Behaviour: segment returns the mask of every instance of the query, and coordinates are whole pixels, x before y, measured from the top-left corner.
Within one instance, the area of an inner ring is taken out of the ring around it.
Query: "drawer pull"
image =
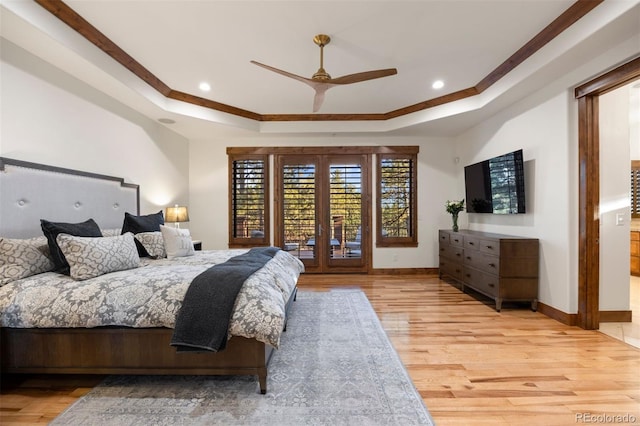
[[[442,252],[445,251],[445,248],[440,248],[441,253]]]
[[[459,239],[454,239],[455,242],[459,242]]]
[[[471,257],[469,256],[466,257],[467,260],[471,260]]]
[[[472,246],[474,245],[474,242],[469,242],[468,244]]]
[[[492,288],[495,287],[495,284],[491,283],[489,283],[488,286]]]
[[[460,257],[462,255],[460,253],[456,253],[456,256]]]
[[[494,268],[497,266],[493,263],[489,263],[489,266]]]
[[[486,248],[488,249],[492,249],[494,248],[490,245],[487,245]]]
[[[466,277],[470,278],[472,276],[470,274],[466,274],[465,273]]]

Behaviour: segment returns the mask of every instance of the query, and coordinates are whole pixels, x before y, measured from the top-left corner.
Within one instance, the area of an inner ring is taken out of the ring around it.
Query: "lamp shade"
[[[168,222],[180,223],[181,222],[189,222],[189,217],[187,207],[183,206],[176,205],[173,207],[166,207],[165,221]]]

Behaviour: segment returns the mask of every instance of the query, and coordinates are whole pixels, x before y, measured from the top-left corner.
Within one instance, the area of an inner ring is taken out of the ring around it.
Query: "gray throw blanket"
[[[275,247],[257,247],[244,254],[236,256],[221,264],[215,265],[200,274],[193,279],[185,295],[182,306],[177,316],[171,345],[177,347],[178,352],[189,351],[219,351],[225,349],[228,338],[228,328],[236,298],[246,279],[272,259],[280,249]]]

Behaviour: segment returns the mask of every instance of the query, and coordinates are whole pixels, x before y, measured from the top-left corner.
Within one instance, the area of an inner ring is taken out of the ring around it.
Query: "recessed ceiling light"
[[[433,82],[432,87],[434,89],[440,89],[444,87],[444,82],[441,80],[437,80]]]
[[[211,87],[209,83],[205,82],[201,82],[199,85],[200,90],[207,92],[211,90]]]
[[[168,118],[159,118],[158,121],[165,124],[174,124],[175,122],[175,120]]]

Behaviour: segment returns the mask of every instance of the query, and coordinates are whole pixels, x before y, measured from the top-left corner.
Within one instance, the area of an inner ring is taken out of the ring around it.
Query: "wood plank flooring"
[[[357,287],[366,293],[437,425],[569,425],[585,423],[619,423],[640,424],[640,350],[599,332],[570,327],[528,309],[527,305],[505,305],[499,314],[490,301],[479,295],[462,293],[457,287],[428,275],[385,276],[341,275],[303,275],[300,280],[300,290],[329,291],[334,288]],[[3,377],[0,395],[0,424],[31,424],[46,423],[102,380],[100,376],[29,376],[25,377]]]

